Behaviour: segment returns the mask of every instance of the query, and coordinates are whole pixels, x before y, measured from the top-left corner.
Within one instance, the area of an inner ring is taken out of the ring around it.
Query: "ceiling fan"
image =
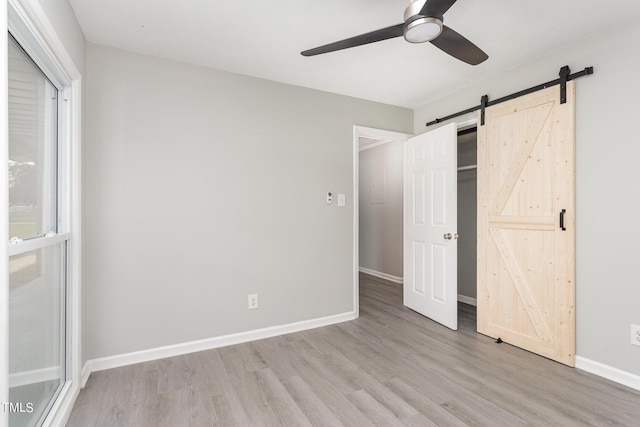
[[[301,52],[302,56],[311,56],[340,50],[402,36],[411,43],[422,43],[428,41],[446,53],[462,61],[472,65],[477,65],[488,59],[488,55],[474,44],[458,33],[443,24],[443,15],[457,0],[413,0],[405,10],[403,23],[377,30]]]

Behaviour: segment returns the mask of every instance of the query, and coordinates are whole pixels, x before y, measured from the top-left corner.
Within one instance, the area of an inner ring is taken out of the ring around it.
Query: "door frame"
[[[353,167],[353,238],[352,242],[353,248],[353,260],[352,276],[353,282],[353,310],[355,319],[359,317],[359,151],[359,137],[367,137],[380,139],[380,142],[374,145],[377,146],[396,141],[405,141],[414,135],[410,134],[356,125],[353,125],[353,143],[352,147]]]
[[[458,132],[477,127],[478,125],[478,120],[477,118],[473,118],[468,120],[462,121],[457,123],[457,130]]]
[[[394,141],[404,141],[416,135],[405,133],[385,130],[376,128],[354,125],[353,130],[352,152],[353,162],[353,221],[353,232],[352,249],[353,257],[352,261],[353,265],[352,270],[353,296],[353,311],[355,319],[359,317],[359,150],[359,137],[367,137],[380,138],[381,142],[376,145],[380,145]],[[456,123],[457,132],[478,126],[478,120],[476,116]]]

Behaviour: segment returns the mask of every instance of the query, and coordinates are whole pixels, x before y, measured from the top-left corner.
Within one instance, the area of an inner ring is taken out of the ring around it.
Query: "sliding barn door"
[[[496,338],[570,366],[574,366],[575,346],[575,172],[574,159],[575,141],[574,84],[567,83],[567,103],[560,104],[560,86],[555,86],[488,108],[485,115],[485,124],[478,129],[478,332]]]
[[[457,168],[457,132],[455,123],[445,126],[409,139],[404,146],[404,284],[404,305],[452,329],[457,330]]]

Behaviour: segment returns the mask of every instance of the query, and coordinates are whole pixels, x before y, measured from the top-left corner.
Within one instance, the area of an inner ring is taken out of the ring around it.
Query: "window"
[[[16,40],[9,34],[8,49],[8,115],[9,251],[9,403],[9,424],[13,426],[36,426],[42,424],[67,380],[66,303],[67,299],[69,231],[68,208],[63,202],[67,191],[61,184],[65,182],[67,148],[60,137],[63,103],[60,94],[64,87],[64,82],[53,83]]]

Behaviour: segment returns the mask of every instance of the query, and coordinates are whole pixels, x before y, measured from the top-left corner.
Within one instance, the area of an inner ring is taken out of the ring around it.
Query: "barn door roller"
[[[488,95],[482,96],[480,105],[475,106],[465,110],[440,118],[438,118],[425,124],[429,126],[449,120],[453,118],[479,110],[481,111],[481,121],[480,126],[484,125],[485,108],[507,101],[556,85],[560,85],[560,104],[566,103],[566,83],[577,78],[595,73],[593,67],[587,67],[582,71],[571,74],[569,66],[560,67],[559,78],[515,93],[490,101],[488,99]]]
[[[560,70],[559,74],[560,78],[560,103],[565,105],[566,101],[566,88],[567,80],[570,74],[570,68],[567,66],[563,66]]]

